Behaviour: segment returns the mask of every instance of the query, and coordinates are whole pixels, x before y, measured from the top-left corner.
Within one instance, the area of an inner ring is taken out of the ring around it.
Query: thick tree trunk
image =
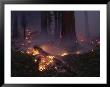
[[[70,47],[73,45],[74,46],[76,39],[75,25],[75,19],[74,12],[70,11],[66,11],[62,13],[62,33],[61,31],[62,39],[62,43],[67,46],[71,46]]]
[[[27,26],[26,22],[26,18],[25,14],[22,14],[21,25],[23,29],[24,40],[26,37],[26,24]]]
[[[89,33],[89,27],[88,16],[87,11],[84,12],[85,16],[85,31],[87,40],[89,40],[89,36],[90,38]]]
[[[56,40],[60,39],[60,32],[61,20],[61,12],[56,11],[55,13],[54,11],[55,17],[55,39],[58,39]]]
[[[44,12],[41,12],[41,34],[44,35],[42,34],[47,35],[48,34],[47,27],[48,21],[47,23],[48,12],[44,11],[46,12],[42,11]]]
[[[12,28],[12,37],[14,38],[18,38],[18,26],[17,13],[16,12],[12,12],[12,20],[11,24]]]

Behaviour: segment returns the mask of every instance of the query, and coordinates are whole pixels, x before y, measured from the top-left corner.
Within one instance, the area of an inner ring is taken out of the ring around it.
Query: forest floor
[[[53,66],[49,69],[41,72],[41,71],[38,70],[38,63],[37,66],[34,62],[34,58],[33,57],[26,54],[20,52],[16,52],[12,51],[11,54],[11,76],[14,77],[99,77],[100,75],[100,49],[97,49],[93,52],[92,52],[76,55],[75,54],[67,55],[63,57],[55,58],[54,63],[55,61],[54,66]]]

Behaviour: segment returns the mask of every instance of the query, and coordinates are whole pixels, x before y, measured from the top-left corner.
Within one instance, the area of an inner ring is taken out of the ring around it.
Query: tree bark
[[[48,34],[47,27],[47,18],[48,12],[44,11],[42,12],[41,13],[41,34],[47,35]]]
[[[23,36],[24,34],[24,40],[26,37],[26,24],[27,26],[26,21],[26,17],[25,13],[22,14],[21,25],[23,29],[23,34],[24,32]]]
[[[85,29],[86,37],[88,40],[90,36],[89,35],[89,27],[88,16],[87,11],[84,12],[85,16]]]
[[[62,38],[64,41],[64,42],[68,43],[66,42],[73,43],[75,40],[76,42],[76,38],[75,25],[75,19],[74,12],[70,11],[66,11],[62,13],[62,30],[61,35],[62,33]]]

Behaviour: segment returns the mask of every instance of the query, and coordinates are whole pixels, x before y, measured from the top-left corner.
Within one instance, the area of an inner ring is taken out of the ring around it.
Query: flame
[[[35,62],[37,62],[36,58],[34,61]]]
[[[80,51],[76,51],[76,54],[80,54],[81,52]]]
[[[67,54],[69,53],[65,52],[60,55],[63,56],[69,55]]]
[[[44,58],[42,58],[39,64],[39,71],[42,71],[46,69],[46,63],[44,62],[46,62]]]
[[[23,46],[26,44],[21,44]]]
[[[33,48],[28,48],[26,51],[27,54],[35,56],[36,55],[40,54],[38,50],[36,48],[36,50]]]
[[[28,37],[24,38],[27,40],[28,40]]]
[[[54,60],[55,57],[50,55],[46,56],[41,53],[36,49],[32,48],[28,48],[26,52],[28,55],[32,55],[35,56],[40,54],[40,58],[39,67],[38,66],[39,71],[43,71],[47,69],[49,67],[47,66],[51,64],[55,61]],[[35,58],[34,62],[38,61],[36,60]]]
[[[33,54],[34,56],[40,54],[38,50],[33,50],[32,56]]]
[[[28,48],[26,51],[26,52],[28,55],[32,54],[33,50],[33,48]]]
[[[54,56],[48,56],[41,58],[41,60],[39,64],[39,71],[45,71],[43,70],[47,69],[48,65],[52,64],[54,62],[53,58],[54,60]]]
[[[82,39],[79,41],[84,42],[84,40]]]

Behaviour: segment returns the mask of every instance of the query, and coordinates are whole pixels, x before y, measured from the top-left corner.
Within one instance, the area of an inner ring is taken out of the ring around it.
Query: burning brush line
[[[39,71],[43,71],[47,69],[49,65],[53,64],[55,56],[49,55],[48,55],[42,51],[42,49],[38,47],[32,48],[33,47],[29,48],[26,50],[26,53],[29,55],[35,56],[35,58],[39,58],[40,58],[40,61],[38,65],[39,65],[39,69],[38,67]],[[37,60],[35,59],[35,63]]]
[[[38,63],[38,69],[39,71],[43,71],[47,70],[49,66],[53,65],[55,61],[53,60],[58,57],[63,58],[65,57],[63,56],[72,55],[78,55],[82,54],[82,51],[80,49],[75,51],[76,52],[72,52],[62,51],[60,52],[56,55],[52,55],[48,53],[43,49],[41,48],[43,47],[35,46],[33,47],[31,47],[27,48],[25,52],[22,51],[22,52],[28,54],[26,55],[34,56],[35,59],[34,60],[35,63]],[[89,50],[92,52],[94,52],[94,49]],[[98,44],[101,42],[97,41]],[[40,60],[39,61],[39,62],[36,61]]]

